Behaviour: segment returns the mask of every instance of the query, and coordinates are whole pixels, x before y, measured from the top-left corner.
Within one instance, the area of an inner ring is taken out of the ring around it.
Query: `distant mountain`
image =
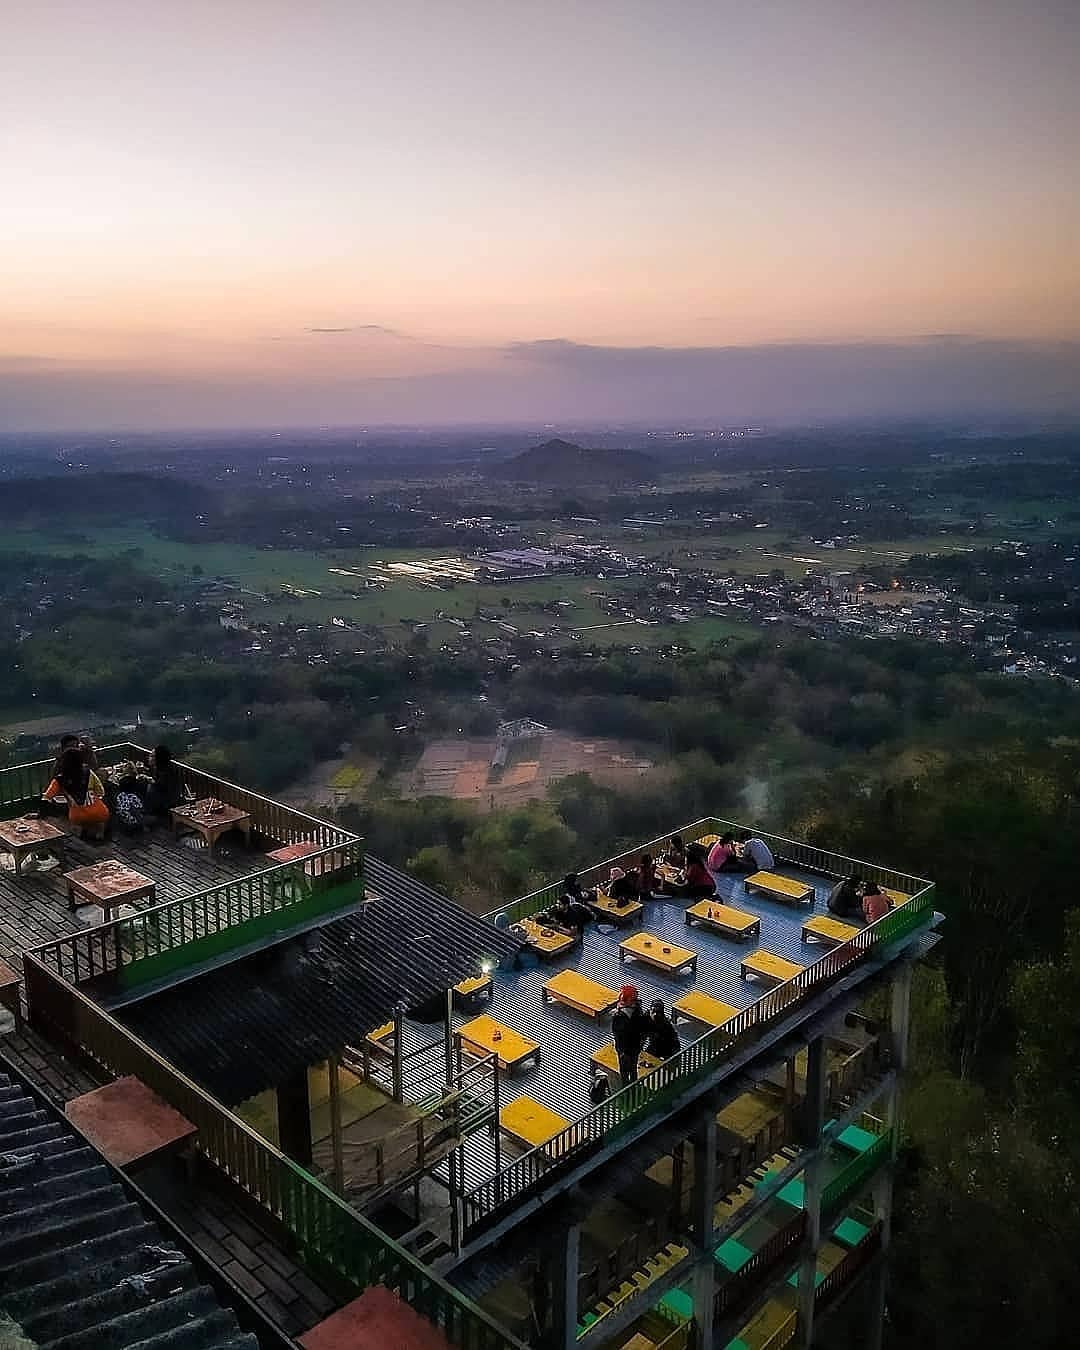
[[[657,462],[646,454],[633,450],[588,448],[559,439],[551,439],[489,469],[489,476],[520,482],[537,483],[555,487],[599,484],[612,485],[656,480],[660,471]]]

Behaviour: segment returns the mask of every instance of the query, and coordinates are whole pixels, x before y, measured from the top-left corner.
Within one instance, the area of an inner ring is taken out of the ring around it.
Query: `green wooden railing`
[[[779,862],[832,877],[857,874],[911,897],[903,904],[830,951],[789,980],[774,987],[722,1026],[712,1029],[643,1078],[622,1088],[539,1148],[527,1151],[462,1196],[467,1228],[473,1228],[550,1177],[554,1157],[563,1170],[639,1123],[669,1111],[672,1101],[715,1072],[738,1051],[753,1044],[770,1027],[868,955],[884,949],[932,920],[934,885],[926,880],[759,831]],[[579,874],[586,885],[605,880],[611,865],[632,865],[642,853],[656,854],[670,835],[627,851]],[[487,916],[505,915],[511,922],[544,909],[559,891],[558,884],[546,887]],[[744,828],[732,822],[704,818],[678,831],[685,842]]]
[[[452,1344],[464,1350],[524,1350],[520,1343],[459,1291],[448,1284],[178,1070],[93,1001],[30,953],[24,959],[27,1000],[33,1025],[74,1048],[113,1075],[136,1075],[196,1126],[198,1151],[285,1228],[295,1241],[301,1261],[351,1297],[374,1285],[385,1285],[439,1328]]]

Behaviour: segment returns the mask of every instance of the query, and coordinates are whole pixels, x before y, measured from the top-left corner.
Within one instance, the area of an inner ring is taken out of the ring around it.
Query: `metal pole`
[[[404,1005],[400,1002],[394,1005],[394,1039],[392,1091],[394,1100],[399,1103],[403,1102],[403,1035]]]
[[[445,1037],[445,1071],[446,1083],[448,1088],[452,1085],[454,1074],[453,1027],[452,1017],[453,1011],[453,988],[448,988],[446,993],[444,1023]]]
[[[339,1072],[339,1060],[337,1055],[330,1055],[327,1062],[329,1094],[333,1179],[334,1190],[340,1196],[344,1196],[344,1171]]]
[[[502,1181],[501,1174],[502,1166],[501,1143],[501,1094],[498,1059],[497,1055],[492,1055],[493,1086],[493,1125],[494,1137],[493,1141],[495,1165],[495,1199],[496,1205],[500,1204],[502,1199]]]

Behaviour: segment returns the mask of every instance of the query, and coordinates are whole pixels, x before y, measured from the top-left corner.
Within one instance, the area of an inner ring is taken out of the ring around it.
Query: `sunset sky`
[[[314,0],[38,1],[9,9],[0,39],[0,429],[646,418],[729,419],[1080,409],[1080,5],[1074,0],[574,0]]]

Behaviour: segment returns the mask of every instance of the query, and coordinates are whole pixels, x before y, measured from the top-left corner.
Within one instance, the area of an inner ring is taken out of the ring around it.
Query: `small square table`
[[[589,907],[600,921],[618,926],[630,925],[644,914],[644,905],[638,900],[620,901],[612,898],[599,890],[593,900],[589,901]]]
[[[672,1003],[672,1012],[683,1017],[713,1028],[722,1026],[740,1012],[737,1007],[725,1003],[699,990],[690,990]]]
[[[619,992],[573,970],[563,970],[543,983],[540,993],[544,1002],[555,1001],[584,1014],[598,1019],[615,1007],[619,998]]]
[[[465,979],[453,986],[453,1001],[455,1006],[472,1012],[485,1000],[490,1002],[493,995],[493,978],[490,972]]]
[[[235,828],[245,835],[246,842],[250,845],[252,822],[250,813],[211,798],[199,800],[193,804],[176,807],[171,809],[171,820],[174,833],[179,833],[184,826],[203,837],[211,854],[220,836]]]
[[[195,1137],[198,1129],[137,1077],[127,1076],[71,1100],[65,1107],[66,1116],[115,1167],[126,1168],[148,1164],[165,1154],[181,1149]]]
[[[696,972],[698,955],[695,951],[672,944],[652,933],[640,932],[621,942],[619,948],[620,963],[631,957],[651,965],[667,974],[676,975],[686,970],[693,976]]]
[[[813,903],[815,896],[814,886],[768,871],[758,871],[746,877],[745,884],[747,892],[756,892],[789,904]]]
[[[45,819],[21,817],[16,819],[0,821],[0,851],[10,852],[14,859],[14,871],[16,876],[20,876],[25,856],[46,848],[55,847],[62,863],[66,832]]]
[[[580,939],[580,935],[569,934],[558,928],[549,926],[532,918],[517,920],[517,925],[524,930],[529,945],[540,957],[550,957],[560,955],[571,949]]]
[[[106,860],[62,874],[67,885],[68,905],[74,909],[81,903],[90,903],[101,907],[105,920],[109,920],[113,909],[125,904],[134,905],[136,901],[146,898],[152,904],[155,899],[155,881],[117,860]]]
[[[531,1060],[539,1060],[541,1045],[500,1023],[489,1015],[483,1014],[467,1023],[455,1032],[455,1037],[462,1049],[480,1058],[495,1054],[500,1067],[510,1074],[518,1067]]]
[[[803,924],[801,934],[802,941],[808,943],[811,939],[830,944],[842,944],[857,936],[861,930],[855,926],[825,915],[816,915]]]
[[[760,947],[743,958],[740,964],[740,972],[744,980],[752,976],[774,983],[783,983],[802,973],[805,967]]]
[[[620,1074],[617,1052],[613,1043],[608,1041],[591,1055],[591,1063],[596,1069],[600,1069],[617,1078]],[[657,1057],[653,1056],[643,1050],[639,1052],[638,1067],[638,1078],[644,1078],[664,1062]]]
[[[518,1098],[501,1108],[499,1122],[501,1131],[513,1140],[528,1149],[543,1147],[568,1127],[569,1122],[560,1115],[527,1095]]]

